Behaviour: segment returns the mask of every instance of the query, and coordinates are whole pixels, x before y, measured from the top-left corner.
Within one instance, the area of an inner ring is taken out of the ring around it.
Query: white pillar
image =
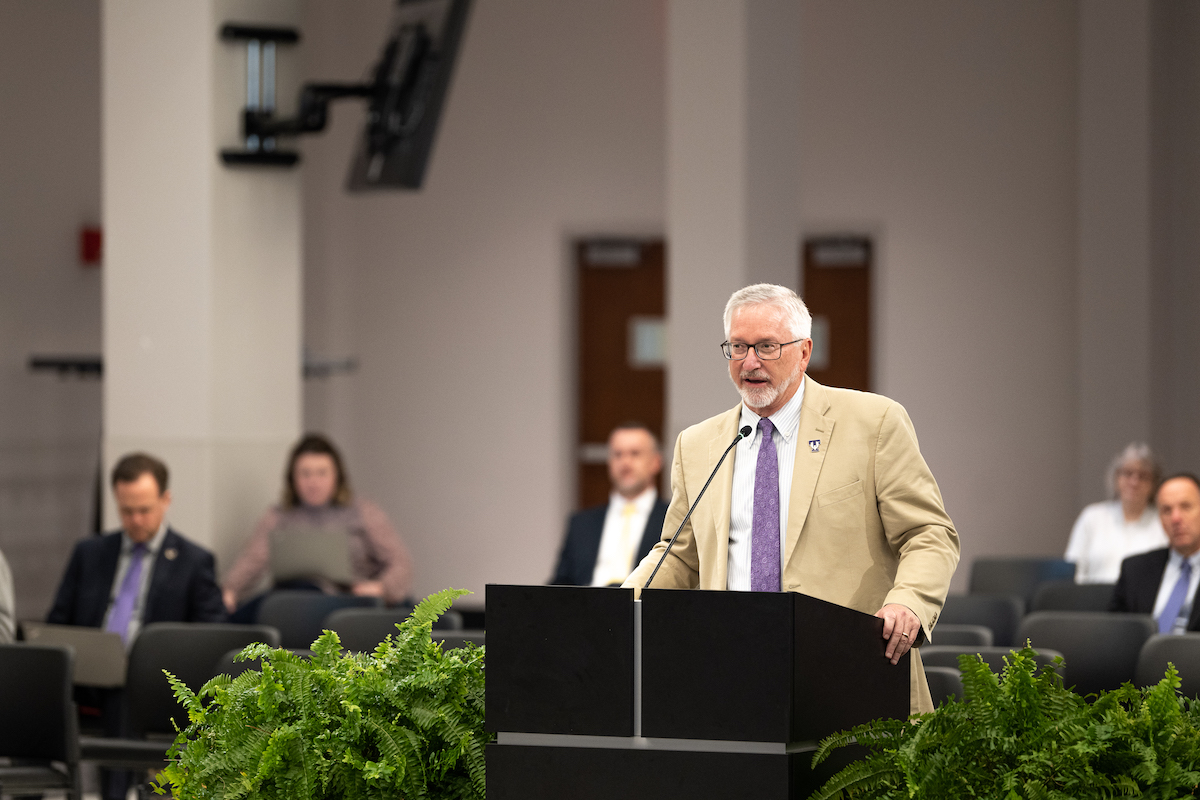
[[[1110,459],[1130,440],[1146,440],[1151,434],[1151,89],[1150,6],[1148,0],[1132,0],[1122,3],[1081,3],[1078,8],[1080,22],[1079,113],[1079,213],[1078,236],[1079,282],[1079,437],[1078,504],[1102,499],[1102,475]]]
[[[668,436],[738,402],[718,348],[723,336],[721,313],[730,293],[744,285],[765,280],[799,289],[799,4],[791,0],[669,0],[667,19],[667,308],[671,326],[667,421]]]
[[[245,100],[246,45],[219,41],[218,31],[225,21],[295,27],[299,15],[298,0],[194,0],[166,3],[156,0],[104,0],[102,83],[104,271],[104,456],[107,470],[121,454],[140,449],[162,457],[170,466],[173,503],[169,519],[184,535],[216,551],[219,569],[227,568],[257,516],[279,492],[286,450],[300,432],[300,181],[298,169],[226,168],[217,156],[220,148],[238,146],[240,112]],[[279,100],[286,104],[296,93],[296,57],[281,48],[278,73]],[[107,524],[117,522],[109,499]]]

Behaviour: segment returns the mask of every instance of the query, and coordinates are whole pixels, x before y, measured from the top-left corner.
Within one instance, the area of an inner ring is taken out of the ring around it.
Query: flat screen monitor
[[[348,182],[351,191],[391,188],[419,189],[423,183],[438,124],[466,21],[470,0],[397,0],[387,41],[380,61],[375,68],[366,124],[358,142]]]

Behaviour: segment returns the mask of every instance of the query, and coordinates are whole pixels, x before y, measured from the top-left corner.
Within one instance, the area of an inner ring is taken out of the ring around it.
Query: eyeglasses
[[[731,343],[727,341],[721,344],[722,352],[727,360],[742,360],[746,358],[750,350],[754,350],[759,360],[776,360],[781,357],[782,349],[786,345],[800,342],[805,340],[800,339],[785,343],[763,342],[753,345],[741,343]]]

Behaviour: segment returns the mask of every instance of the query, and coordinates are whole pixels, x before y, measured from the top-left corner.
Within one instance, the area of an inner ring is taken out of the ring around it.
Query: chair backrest
[[[951,595],[947,597],[939,619],[938,627],[934,628],[933,636],[936,643],[941,624],[968,624],[985,626],[992,631],[994,645],[1008,648],[1014,644],[1017,628],[1024,614],[1025,602],[1017,595],[971,595]]]
[[[186,713],[176,700],[163,670],[168,670],[195,692],[217,672],[217,665],[227,652],[259,641],[277,647],[280,641],[279,631],[264,625],[242,625],[222,623],[152,623],[141,630],[130,651],[125,692],[130,737],[140,738],[149,733],[174,734],[171,718],[175,718],[182,729],[186,724]]]
[[[1065,685],[1084,695],[1117,688],[1124,682],[1133,680],[1142,645],[1157,631],[1154,619],[1148,615],[1077,611],[1038,611],[1025,616],[1018,630],[1019,640],[1029,639],[1035,648],[1049,647],[1062,652],[1066,662],[1063,677]]]
[[[1073,581],[1052,581],[1040,585],[1034,595],[1031,611],[1092,611],[1101,612],[1108,611],[1116,584],[1104,583],[1077,584]]]
[[[412,612],[411,605],[387,608],[347,608],[334,611],[325,619],[323,626],[337,633],[344,649],[359,652],[371,651],[389,635],[397,632],[396,625],[404,621]],[[462,616],[453,610],[449,610],[433,624],[434,630],[461,630],[463,626]]]
[[[74,765],[78,760],[78,741],[75,706],[72,698],[73,654],[69,647],[17,643],[0,645],[0,757],[61,761]]]
[[[291,649],[309,648],[320,635],[324,628],[325,619],[334,611],[344,608],[381,606],[381,600],[376,597],[363,597],[351,595],[327,595],[317,591],[279,590],[270,593],[264,598],[258,612],[258,623],[278,628],[282,639],[282,646]]]
[[[261,670],[261,659],[254,659],[246,661],[235,661],[236,656],[244,649],[239,647],[230,650],[223,655],[217,663],[212,674],[226,674],[235,678],[247,671],[254,670]]]
[[[942,645],[991,646],[995,643],[992,629],[982,625],[940,623],[935,630],[935,639],[937,643]]]
[[[1076,568],[1075,564],[1061,559],[1031,558],[986,558],[975,560],[971,570],[969,588],[970,594],[1013,594],[1022,598],[1026,607],[1030,606],[1038,586],[1044,582],[1060,580],[1073,580]]]
[[[1005,665],[1004,659],[1012,654],[1014,648],[1001,646],[981,647],[946,645],[927,645],[920,648],[922,663],[926,668],[935,666],[959,669],[958,657],[963,654],[978,655],[989,667],[994,672],[999,673]],[[1039,670],[1053,664],[1054,658],[1063,655],[1057,651],[1045,648],[1037,649],[1035,660]]]
[[[433,637],[434,641],[440,641],[443,651],[460,648],[469,643],[479,646],[485,646],[485,631],[468,631],[464,630],[446,633],[435,630]]]
[[[1142,687],[1156,684],[1164,677],[1169,661],[1176,667],[1182,684],[1179,690],[1187,697],[1200,697],[1200,633],[1187,633],[1182,635],[1156,634],[1148,639],[1143,646],[1138,658],[1134,681],[1135,685]]]
[[[934,666],[925,666],[924,670],[934,707],[940,707],[947,699],[964,700],[963,684],[959,670],[955,668]]]

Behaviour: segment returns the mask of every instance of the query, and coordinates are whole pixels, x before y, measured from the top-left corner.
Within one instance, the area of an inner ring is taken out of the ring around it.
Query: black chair
[[[470,643],[481,647],[485,645],[485,631],[457,631],[446,633],[436,629],[433,633],[433,641],[440,641],[443,651],[460,648]]]
[[[1074,580],[1076,564],[1060,559],[1032,558],[985,558],[975,560],[972,566],[969,584],[969,594],[1009,594],[1021,597],[1026,607],[1030,606],[1038,586],[1045,582],[1063,580]]]
[[[325,628],[325,620],[334,611],[346,608],[379,608],[382,604],[380,598],[349,595],[327,595],[316,591],[280,590],[269,593],[264,599],[258,611],[258,623],[276,628],[280,633],[283,647],[290,649],[309,649]]]
[[[213,674],[227,674],[234,678],[247,671],[254,670],[261,670],[261,659],[253,659],[246,661],[238,661],[234,658],[241,653],[242,648],[233,648],[223,655],[215,667]]]
[[[195,692],[217,672],[218,664],[227,652],[257,642],[279,646],[279,632],[268,626],[215,623],[152,623],[141,630],[130,651],[124,695],[125,733],[124,738],[80,737],[81,759],[116,769],[161,769],[167,748],[175,736],[173,717],[182,729],[187,723],[186,711],[177,701],[163,671],[168,670]]]
[[[1018,631],[1019,640],[1029,639],[1035,649],[1052,648],[1061,652],[1066,660],[1063,677],[1065,685],[1084,695],[1117,688],[1124,682],[1133,681],[1140,652],[1145,642],[1156,632],[1157,627],[1152,617],[1147,615],[1075,611],[1038,611],[1024,617]]]
[[[960,671],[956,668],[924,665],[924,670],[934,707],[939,707],[946,701],[950,699],[961,701],[965,698]]]
[[[934,636],[936,641],[939,645],[951,645],[988,647],[994,645],[994,637],[991,629],[983,625],[941,623],[936,627]]]
[[[78,737],[75,705],[72,699],[73,653],[68,647],[19,644],[0,644],[0,758],[15,760],[8,764],[0,764],[0,795],[39,794],[46,791],[63,792],[72,800],[80,798]]]
[[[983,647],[944,645],[925,645],[919,650],[924,667],[942,667],[958,669],[959,665],[958,658],[961,654],[978,655],[986,663],[993,672],[1000,673],[1005,665],[1004,659],[1011,656],[1014,648],[997,646]],[[1039,671],[1043,668],[1053,664],[1054,658],[1063,655],[1057,651],[1043,648],[1038,650],[1035,659]]]
[[[1034,595],[1031,611],[1094,611],[1101,612],[1108,611],[1116,584],[1106,583],[1077,584],[1073,581],[1054,581],[1041,584]]]
[[[1164,676],[1169,662],[1174,664],[1181,680],[1180,690],[1185,697],[1200,697],[1200,633],[1186,633],[1181,635],[1156,634],[1149,638],[1141,649],[1136,666],[1134,684],[1140,687],[1151,686],[1158,683]]]
[[[325,620],[323,626],[337,633],[344,649],[356,652],[371,651],[390,634],[397,633],[396,625],[404,621],[412,613],[412,607],[399,606],[390,608],[346,608],[333,611]],[[463,630],[463,617],[454,610],[449,610],[433,623],[434,630]]]
[[[968,624],[985,626],[993,632],[993,645],[1003,647],[1014,646],[1017,628],[1024,614],[1025,606],[1021,597],[1012,595],[969,595],[948,595],[933,634],[937,642],[942,624]]]

